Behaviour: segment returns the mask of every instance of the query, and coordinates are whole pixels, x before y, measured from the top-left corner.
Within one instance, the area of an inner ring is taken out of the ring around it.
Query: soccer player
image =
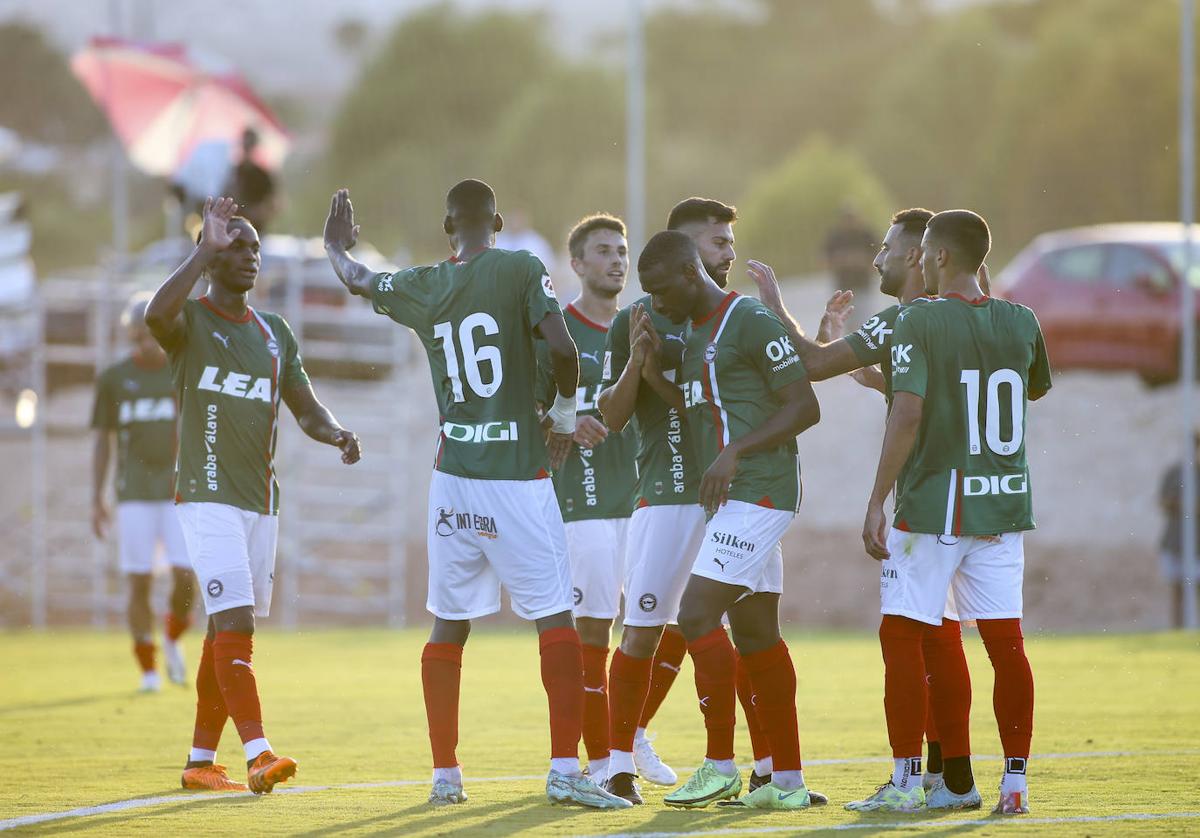
[[[436,619],[422,658],[422,678],[434,764],[432,805],[464,803],[466,795],[456,754],[462,653],[473,620],[500,610],[500,586],[507,588],[515,613],[537,625],[542,677],[550,708],[551,764],[545,791],[551,801],[601,808],[628,808],[631,804],[604,791],[579,770],[578,747],[582,726],[584,688],[581,644],[571,614],[574,603],[564,527],[548,469],[562,464],[575,434],[578,358],[544,265],[529,253],[495,249],[494,236],[504,227],[491,186],[469,178],[452,187],[447,196],[443,226],[455,255],[442,263],[391,273],[376,273],[348,255],[359,234],[347,189],[335,192],[325,230],[326,250],[337,274],[351,293],[370,299],[375,310],[415,330],[427,351],[441,422],[430,492],[428,609]],[[546,414],[550,442],[545,442],[535,406],[537,368],[534,338],[545,339],[558,395]]]
[[[920,207],[896,212],[874,261],[882,292],[897,298],[898,303],[881,311],[848,336],[828,332],[824,343],[807,339],[785,309],[773,271],[763,264],[751,261],[748,268],[764,299],[790,328],[797,349],[812,381],[854,371],[868,373],[880,366],[878,385],[871,378],[861,383],[881,389],[890,407],[892,392],[892,334],[899,314],[909,307],[927,303],[936,293],[936,285],[930,290],[921,266],[921,241],[932,212]],[[924,633],[923,653],[929,687],[929,711],[926,723],[930,757],[922,778],[929,808],[977,808],[982,804],[970,766],[969,720],[971,699],[970,676],[962,646],[961,625],[950,596],[942,623]],[[821,329],[837,326],[853,295],[839,291],[830,301]],[[980,268],[981,281],[986,279],[986,269]]]
[[[193,744],[182,778],[184,788],[221,790],[242,789],[214,759],[225,720],[231,716],[244,746],[249,790],[264,794],[296,773],[296,760],[275,755],[266,739],[252,659],[255,618],[268,616],[273,585],[279,498],[274,459],[280,403],[285,402],[308,437],[340,449],[343,463],[354,464],[360,457],[359,441],[317,399],[303,367],[296,340],[286,322],[276,314],[257,311],[246,303],[261,264],[259,236],[253,226],[239,215],[231,198],[206,201],[202,232],[192,253],[155,293],[145,312],[145,323],[169,357],[180,406],[179,450],[175,497],[190,560],[199,580],[209,624],[196,681],[197,707]],[[194,285],[207,274],[207,295],[189,300]]]
[[[699,485],[699,501],[710,517],[680,604],[678,621],[694,664],[696,687],[708,734],[706,760],[687,783],[664,798],[668,805],[694,809],[737,796],[743,784],[732,759],[737,658],[721,620],[727,612],[734,639],[753,684],[758,714],[769,741],[773,764],[772,780],[738,802],[749,808],[798,809],[811,805],[801,769],[795,700],[795,674],[787,648],[779,635],[778,602],[782,587],[782,557],[778,544],[799,507],[800,485],[795,436],[819,420],[819,405],[780,319],[758,301],[720,288],[706,272],[693,239],[678,231],[664,231],[651,238],[638,261],[641,288],[652,297],[654,308],[674,322],[692,321],[682,367],[683,390],[672,399],[677,408],[686,408],[701,466],[707,466]]]
[[[994,707],[1006,761],[995,814],[1028,813],[1026,773],[1032,732],[1033,678],[1024,650],[1020,619],[1022,614],[1023,532],[1034,527],[1024,436],[1027,403],[1044,395],[1051,387],[1050,368],[1039,323],[1030,309],[983,295],[977,275],[992,242],[986,221],[972,211],[952,210],[931,217],[922,240],[922,267],[927,282],[936,284],[940,298],[900,313],[891,340],[893,399],[875,483],[866,512],[862,537],[869,556],[882,561],[880,638],[885,665],[885,709],[895,765],[891,780],[865,800],[846,805],[849,809],[911,811],[925,802],[918,769],[926,696],[922,641],[930,626],[940,626],[951,586],[961,619],[976,620],[995,672]],[[899,480],[894,522],[889,530],[882,505]]]
[[[584,681],[583,739],[587,753],[589,775],[597,784],[605,781],[609,756],[608,656],[612,625],[619,611],[624,578],[627,531],[637,479],[636,444],[632,430],[611,434],[598,415],[597,397],[601,388],[607,334],[617,311],[617,299],[625,285],[629,263],[625,225],[615,216],[602,214],[585,217],[576,224],[567,238],[572,267],[581,281],[581,294],[564,308],[565,323],[580,356],[574,441],[564,464],[554,472],[554,483],[565,528],[573,584],[574,614],[582,645]],[[537,342],[542,404],[551,405],[556,394],[547,343]]]
[[[111,518],[105,495],[114,437],[117,443],[115,473],[120,567],[129,582],[128,622],[141,675],[142,691],[159,691],[161,682],[156,668],[150,596],[155,554],[160,546],[172,572],[172,588],[166,620],[164,646],[168,678],[179,685],[186,682],[186,668],[179,640],[190,624],[195,582],[173,501],[176,445],[176,404],[167,357],[144,324],[148,295],[133,297],[120,319],[132,347],[130,356],[105,370],[97,379],[92,425],[95,431],[92,524],[96,538],[105,539]]]

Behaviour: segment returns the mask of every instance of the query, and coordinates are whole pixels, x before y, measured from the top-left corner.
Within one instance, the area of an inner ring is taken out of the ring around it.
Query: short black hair
[[[613,215],[605,213],[600,213],[583,217],[571,230],[568,236],[568,250],[573,258],[582,258],[587,237],[596,230],[612,230],[623,237],[627,235],[626,227],[622,220]]]
[[[227,223],[227,229],[230,224],[238,222],[242,223],[254,230],[257,234],[257,229],[246,217],[239,215],[235,215],[230,217]],[[204,228],[202,223],[197,230],[195,242],[197,245],[201,243]]]
[[[650,238],[639,256],[637,267],[639,273],[647,273],[666,263],[681,263],[699,259],[699,251],[693,239],[680,231],[669,230],[659,232]]]
[[[934,215],[926,225],[930,238],[949,251],[956,264],[963,270],[974,273],[979,270],[991,247],[990,231],[986,222],[979,214],[968,210],[959,209],[940,212]]]
[[[483,220],[495,215],[497,206],[495,191],[487,183],[477,179],[464,179],[449,190],[446,197],[446,209],[448,214],[456,213],[471,219]]]
[[[706,223],[711,219],[721,223],[733,223],[738,220],[736,208],[713,199],[697,197],[690,197],[677,203],[669,215],[667,225],[668,230],[677,230],[687,224],[694,222]]]
[[[905,235],[912,236],[920,240],[924,233],[930,219],[934,216],[933,212],[924,208],[911,208],[897,211],[891,218],[891,224],[901,226]]]

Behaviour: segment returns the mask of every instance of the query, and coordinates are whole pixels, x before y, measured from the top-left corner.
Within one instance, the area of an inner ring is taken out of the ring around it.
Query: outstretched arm
[[[356,245],[360,227],[355,222],[348,189],[343,188],[336,191],[332,197],[330,211],[324,226],[324,244],[327,255],[336,274],[352,295],[371,297],[370,280],[378,272],[353,258],[348,252]]]
[[[283,397],[302,430],[311,438],[319,442],[337,447],[342,451],[342,460],[346,465],[358,462],[361,456],[361,447],[358,437],[352,432],[341,427],[330,411],[317,398],[311,384],[286,388],[283,393]]]
[[[205,203],[203,213],[203,229],[200,241],[188,257],[156,291],[145,310],[145,323],[160,345],[166,348],[173,343],[183,325],[182,310],[195,284],[218,253],[230,247],[240,234],[240,228],[228,229],[229,220],[237,213],[238,205],[230,198],[208,198]]]
[[[824,344],[809,339],[787,310],[783,303],[779,284],[771,267],[755,260],[748,260],[748,272],[759,289],[761,301],[780,318],[799,355],[811,381],[820,381],[855,370],[862,366],[851,348],[840,340]]]

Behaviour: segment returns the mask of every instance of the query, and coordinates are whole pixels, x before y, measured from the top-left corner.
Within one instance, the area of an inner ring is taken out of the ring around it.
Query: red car
[[[995,282],[1004,297],[1033,308],[1041,323],[1054,369],[1132,370],[1151,386],[1171,382],[1179,377],[1181,272],[1183,259],[1183,226],[1176,223],[1129,223],[1086,227],[1048,233],[1039,236],[1002,271]],[[1200,277],[1200,228],[1196,229],[1192,242],[1193,286]],[[1200,292],[1196,296],[1200,313]]]

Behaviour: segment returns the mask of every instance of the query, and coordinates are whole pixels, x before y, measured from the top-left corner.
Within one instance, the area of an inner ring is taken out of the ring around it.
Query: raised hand
[[[653,323],[649,313],[643,310],[641,316],[640,330],[641,336],[638,340],[645,345],[645,358],[642,367],[643,378],[651,378],[661,374],[660,358],[662,342]]]
[[[229,229],[229,220],[237,213],[238,205],[233,199],[227,197],[209,198],[205,202],[203,212],[203,227],[200,244],[214,251],[222,251],[228,249],[241,234],[240,228]]]
[[[332,247],[349,252],[356,244],[360,228],[355,222],[353,210],[348,189],[343,188],[336,191],[332,197],[330,210],[324,226],[324,242],[326,247]]]
[[[843,337],[845,333],[845,325],[854,308],[852,304],[854,292],[838,290],[828,301],[818,329],[817,340],[822,343],[828,343]]]
[[[761,301],[770,308],[778,313],[783,306],[781,291],[773,269],[769,265],[752,259],[747,261],[747,272],[758,288]]]

